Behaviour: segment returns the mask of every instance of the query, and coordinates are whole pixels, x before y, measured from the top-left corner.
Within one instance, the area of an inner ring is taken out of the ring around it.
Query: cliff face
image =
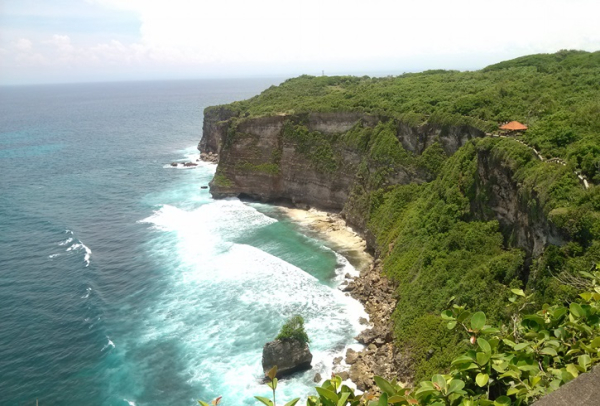
[[[357,146],[344,141],[349,131],[356,127],[372,129],[388,118],[371,116],[359,113],[315,113],[298,116],[273,116],[247,119],[235,117],[233,113],[223,109],[216,109],[205,115],[202,139],[198,148],[203,152],[212,152],[221,155],[215,180],[211,184],[211,192],[214,197],[245,196],[267,202],[289,201],[299,205],[307,205],[330,210],[342,210],[349,199],[353,186],[361,180],[356,174],[363,161],[371,173],[383,165],[365,160],[365,151]],[[393,123],[398,145],[416,157],[437,141],[446,155],[450,155],[472,138],[484,136],[483,132],[471,127],[445,127],[430,125],[414,127],[398,122]],[[431,176],[426,169],[396,165],[387,174],[387,184],[419,183],[430,180]],[[313,148],[310,141],[299,139],[286,126],[302,125],[309,133],[317,133],[330,144],[318,149]],[[331,154],[322,158],[335,161],[335,168],[324,167],[316,160],[324,148]]]
[[[246,196],[266,202],[286,200],[298,204],[306,204],[332,210],[340,210],[347,199],[349,187],[354,177],[355,167],[360,161],[360,157],[351,151],[340,151],[341,165],[348,170],[337,173],[320,171],[313,165],[309,156],[298,152],[295,143],[282,135],[287,116],[273,116],[240,121],[233,131],[234,123],[230,123],[229,134],[225,134],[227,141],[215,142],[224,146],[221,148],[218,175],[223,176],[231,182],[212,182],[211,191],[214,197],[233,196]],[[340,119],[335,122],[328,122],[324,120],[316,120],[309,125],[328,131],[345,128],[355,123]],[[209,134],[208,138],[218,138],[224,134],[219,126],[213,137]]]
[[[567,237],[544,215],[542,206],[535,190],[524,190],[519,183],[515,181],[513,171],[507,163],[494,155],[488,150],[479,150],[477,156],[477,167],[476,194],[480,198],[472,202],[471,210],[480,220],[498,220],[506,245],[521,248],[526,252],[526,265],[530,264],[532,258],[540,256],[547,245],[563,245]]]
[[[219,153],[222,145],[221,144],[225,138],[228,126],[227,120],[228,120],[237,115],[236,113],[228,109],[221,107],[217,107],[205,111],[203,125],[203,135],[197,148],[202,152]]]

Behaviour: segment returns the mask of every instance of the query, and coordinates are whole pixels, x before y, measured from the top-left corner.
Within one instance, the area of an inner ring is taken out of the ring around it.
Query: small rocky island
[[[262,364],[263,370],[266,375],[274,366],[277,366],[277,378],[289,375],[295,372],[307,370],[311,368],[311,362],[313,357],[308,347],[309,339],[304,329],[304,319],[299,315],[295,315],[286,321],[275,340],[270,342],[266,343],[263,349]]]

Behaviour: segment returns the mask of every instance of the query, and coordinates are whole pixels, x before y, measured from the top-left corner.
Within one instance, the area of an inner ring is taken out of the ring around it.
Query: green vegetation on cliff
[[[494,130],[500,122],[518,120],[531,126],[525,140],[547,156],[563,157],[582,169],[590,177],[600,181],[597,165],[600,158],[600,52],[562,51],[555,54],[528,56],[490,66],[480,71],[466,72],[436,70],[419,73],[409,73],[394,77],[377,78],[344,76],[322,77],[302,76],[272,87],[254,98],[230,104],[226,107],[244,116],[257,116],[314,112],[357,111],[399,119],[408,124],[415,125],[427,122],[452,125],[467,124],[486,131]]]
[[[422,185],[398,185],[389,189],[371,192],[371,206],[368,215],[368,229],[375,235],[386,274],[398,284],[398,305],[394,316],[397,342],[409,350],[415,362],[415,373],[418,378],[423,378],[445,368],[461,348],[452,345],[457,339],[439,328],[441,321],[434,315],[446,307],[451,297],[457,303],[485,311],[493,321],[507,321],[505,303],[511,288],[530,287],[537,303],[565,303],[573,299],[577,292],[553,276],[576,275],[600,260],[600,195],[596,188],[586,193],[568,168],[539,161],[527,148],[511,140],[486,138],[467,145],[447,160],[436,180]],[[514,247],[500,231],[497,220],[486,221],[486,216],[477,213],[476,206],[487,207],[489,196],[475,184],[479,156],[495,155],[498,161],[513,167],[513,181],[519,185],[519,197],[533,222],[535,216],[546,217],[565,233],[569,242],[561,247],[551,245],[527,267],[524,263],[525,251]],[[427,353],[433,349],[435,353],[430,358]]]

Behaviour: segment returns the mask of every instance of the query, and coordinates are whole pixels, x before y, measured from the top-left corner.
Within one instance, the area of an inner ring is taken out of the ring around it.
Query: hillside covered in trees
[[[497,129],[498,123],[515,120],[526,123],[530,128],[525,137],[526,142],[540,150],[546,155],[567,158],[592,178],[600,179],[597,163],[600,159],[600,51],[592,53],[581,51],[561,51],[555,54],[527,56],[489,66],[479,71],[467,72],[436,70],[378,78],[343,76],[306,76],[290,79],[278,86],[273,86],[254,98],[230,104],[228,108],[253,117],[280,114],[294,114],[309,112],[357,111],[396,118],[411,124],[433,123],[450,124],[471,124],[483,130],[490,131]]]

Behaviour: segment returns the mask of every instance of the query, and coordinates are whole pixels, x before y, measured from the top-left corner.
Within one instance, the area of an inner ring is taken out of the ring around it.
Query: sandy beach
[[[292,221],[328,243],[330,248],[347,258],[349,261],[359,272],[369,268],[373,262],[373,258],[366,250],[366,243],[364,239],[347,225],[344,220],[339,214],[329,213],[312,208],[308,210],[282,207],[282,212]]]

